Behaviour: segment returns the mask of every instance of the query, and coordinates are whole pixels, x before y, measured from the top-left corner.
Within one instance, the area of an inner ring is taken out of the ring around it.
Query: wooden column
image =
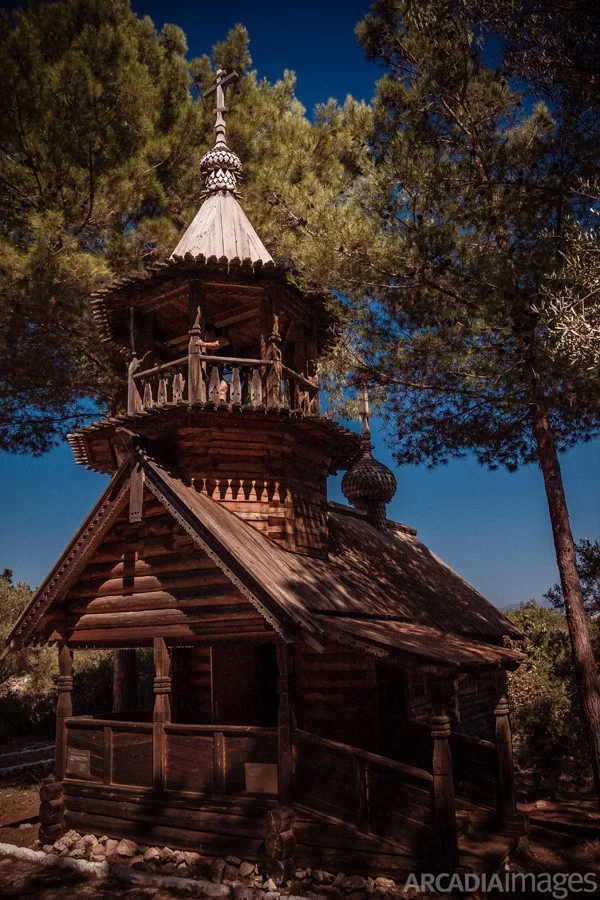
[[[165,789],[166,775],[166,741],[163,723],[171,721],[171,706],[170,702],[171,686],[171,661],[169,651],[163,638],[154,638],[154,664],[155,668],[154,689],[155,696],[153,718],[153,786],[155,790],[161,791]]]
[[[494,711],[495,717],[495,735],[499,791],[498,810],[504,823],[509,824],[514,820],[517,813],[515,791],[513,759],[512,734],[509,715],[509,705],[506,690],[506,674],[503,670],[497,677],[499,699]]]
[[[133,377],[138,370],[140,365],[138,358],[134,355],[131,360],[128,367],[128,383],[127,412],[129,416],[143,410],[143,403],[137,382]]]
[[[454,871],[459,864],[458,843],[453,774],[452,758],[449,740],[451,734],[450,719],[447,713],[447,700],[448,686],[444,680],[436,680],[432,685],[433,714],[430,725],[433,742],[433,793],[435,822],[439,845],[439,866],[445,871]]]
[[[266,359],[272,364],[267,368],[266,377],[266,405],[268,410],[279,410],[282,403],[282,390],[281,386],[282,376],[282,356],[280,347],[281,343],[279,320],[279,316],[277,312],[273,312],[273,318],[272,331],[268,339],[266,353]]]
[[[291,803],[293,788],[293,759],[292,736],[292,706],[290,690],[290,657],[288,645],[281,639],[277,639],[276,648],[279,672],[278,685],[279,698],[278,717],[278,778],[279,802],[283,805]]]
[[[73,653],[64,641],[59,647],[59,675],[57,680],[58,694],[56,721],[55,768],[55,777],[57,781],[62,781],[66,773],[67,737],[66,733],[65,720],[72,716],[73,666]]]

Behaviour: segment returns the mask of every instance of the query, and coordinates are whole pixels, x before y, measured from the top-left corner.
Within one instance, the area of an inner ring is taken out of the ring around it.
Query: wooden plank
[[[113,773],[113,746],[112,729],[108,726],[104,726],[103,733],[104,737],[103,744],[104,763],[103,778],[104,784],[110,785],[112,783]]]
[[[227,764],[224,735],[222,731],[218,731],[213,733],[213,750],[214,758],[213,762],[214,780],[214,787],[217,794],[223,794],[226,788]]]
[[[152,785],[153,771],[153,743],[151,735],[136,733],[130,734],[116,730],[113,734],[113,782],[118,784],[146,786]]]

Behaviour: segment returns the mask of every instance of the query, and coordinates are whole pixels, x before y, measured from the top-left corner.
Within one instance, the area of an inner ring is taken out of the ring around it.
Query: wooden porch
[[[66,824],[81,831],[131,837],[144,844],[197,849],[209,855],[234,855],[253,860],[263,859],[267,813],[284,802],[295,809],[295,864],[368,874],[374,872],[396,878],[440,864],[440,857],[452,868],[462,862],[461,847],[474,866],[479,850],[469,831],[496,828],[500,815],[492,804],[496,797],[497,757],[495,744],[453,737],[450,743],[455,751],[451,774],[441,770],[439,749],[425,726],[412,731],[412,739],[431,746],[431,771],[295,728],[290,731],[290,753],[282,728],[224,725],[187,725],[164,721],[134,722],[68,716],[62,724]],[[512,838],[503,837],[497,846],[509,848]],[[448,806],[453,783],[457,792]]]

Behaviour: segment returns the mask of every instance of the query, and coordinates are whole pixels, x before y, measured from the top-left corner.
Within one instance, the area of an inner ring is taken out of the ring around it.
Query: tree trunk
[[[539,462],[543,475],[564,602],[572,649],[576,679],[587,728],[596,793],[600,804],[600,685],[576,562],[576,555],[560,467],[553,434],[542,392],[537,377],[533,381],[531,412]]]
[[[135,649],[116,649],[113,656],[113,713],[120,715],[137,712],[138,708],[138,682],[137,659]]]

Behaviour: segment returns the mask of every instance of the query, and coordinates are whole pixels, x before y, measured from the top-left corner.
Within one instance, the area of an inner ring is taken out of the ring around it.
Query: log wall
[[[188,642],[194,639],[265,635],[268,628],[264,619],[164,508],[146,491],[144,495],[142,523],[130,523],[128,510],[123,511],[75,583],[66,594],[63,607],[56,607],[55,616],[65,615],[70,646],[132,646],[146,644],[158,634],[174,642]]]
[[[377,715],[377,681],[374,658],[366,654],[357,653],[337,645],[326,646],[324,653],[319,653],[303,645],[296,645],[293,683],[294,705],[298,726],[308,732],[358,747],[375,750],[378,742]]]
[[[497,700],[497,694],[495,676],[493,670],[487,670],[469,675],[467,679],[459,685],[458,696],[458,703],[461,733],[478,738],[493,741],[495,728],[494,710]]]
[[[178,465],[201,492],[216,500],[282,546],[304,553],[322,555],[327,549],[327,503],[326,480],[331,458],[297,429],[294,434],[283,432],[278,422],[270,424],[268,420],[257,429],[256,423],[228,422],[225,418],[218,428],[210,425],[179,428],[175,454]]]

